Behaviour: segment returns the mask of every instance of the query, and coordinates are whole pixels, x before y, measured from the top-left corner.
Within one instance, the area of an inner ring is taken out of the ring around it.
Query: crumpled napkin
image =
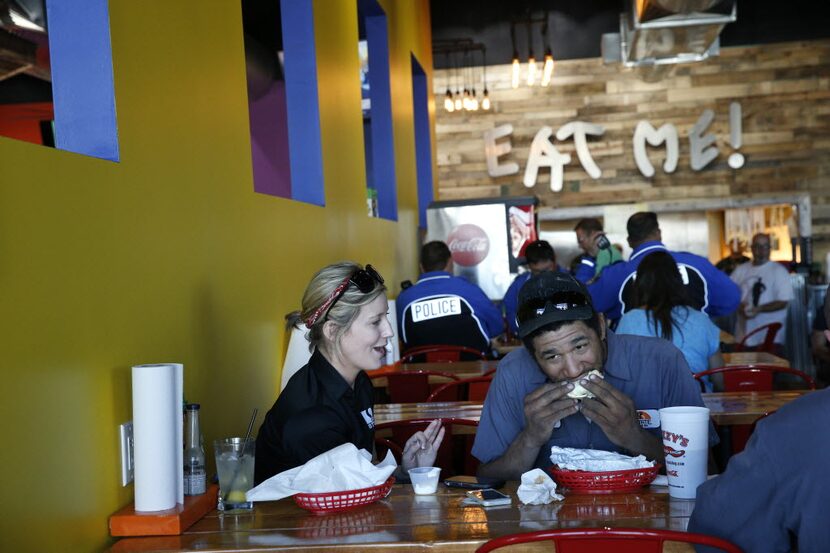
[[[542,505],[550,503],[555,500],[560,502],[565,497],[556,493],[556,483],[542,470],[537,468],[526,472],[521,477],[521,483],[517,490],[517,494],[520,501],[527,505]]]
[[[371,464],[371,454],[363,449],[358,450],[354,444],[348,443],[336,447],[313,458],[301,466],[290,469],[274,476],[248,491],[246,495],[248,501],[267,501],[278,500],[299,493],[313,493],[343,491],[382,485],[396,469],[397,464],[391,452],[377,465]]]
[[[626,456],[615,452],[587,449],[563,448],[552,446],[550,460],[561,469],[578,470],[594,472],[614,471],[653,467],[654,463],[648,460],[642,455],[635,457]]]

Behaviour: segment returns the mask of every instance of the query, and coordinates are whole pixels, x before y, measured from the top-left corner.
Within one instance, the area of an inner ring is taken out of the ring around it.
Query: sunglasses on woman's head
[[[380,274],[370,265],[366,265],[364,269],[360,269],[342,281],[332,292],[323,304],[312,313],[305,321],[306,326],[309,328],[315,324],[322,316],[325,317],[334,305],[343,295],[351,283],[362,293],[366,294],[374,290],[376,284],[384,284],[384,280]]]

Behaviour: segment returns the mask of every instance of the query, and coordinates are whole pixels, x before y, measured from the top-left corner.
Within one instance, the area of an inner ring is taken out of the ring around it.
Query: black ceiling
[[[555,59],[570,59],[600,56],[601,34],[619,32],[619,16],[630,2],[623,0],[478,0],[473,2],[457,0],[430,0],[433,41],[467,38],[485,44],[488,65],[509,64],[513,54],[510,36],[510,21],[514,19],[526,19],[529,13],[536,18],[548,11],[549,16],[549,40]],[[738,0],[736,22],[726,26],[721,35],[721,47],[824,38],[830,37],[830,13],[824,0]],[[527,57],[526,33],[523,25],[517,33],[517,48],[521,57]],[[537,56],[543,54],[540,35],[537,27],[534,50]],[[433,64],[438,68],[448,67],[447,58],[437,54]]]

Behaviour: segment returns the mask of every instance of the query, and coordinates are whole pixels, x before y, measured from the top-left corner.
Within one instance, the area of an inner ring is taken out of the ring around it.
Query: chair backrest
[[[370,378],[387,378],[387,394],[391,403],[413,403],[424,402],[435,388],[447,382],[453,382],[460,379],[457,375],[442,371],[422,370],[402,370],[374,375]],[[439,385],[430,385],[430,378],[443,380]],[[452,401],[458,398],[448,397],[447,401]]]
[[[795,369],[773,365],[755,364],[753,365],[735,365],[715,368],[695,373],[695,378],[701,381],[702,377],[717,374],[722,374],[724,381],[724,388],[726,392],[743,391],[771,391],[773,387],[773,377],[775,373],[783,373],[795,375],[802,379],[812,391],[817,388],[814,379],[802,371]]]
[[[475,474],[477,463],[471,465],[470,460],[474,459],[469,452],[471,448],[473,435],[458,435],[452,431],[459,426],[473,427],[477,428],[478,421],[465,419],[447,418],[441,418],[441,422],[445,429],[445,434],[434,465],[442,468],[441,478],[452,476],[459,474]],[[424,430],[428,424],[434,420],[424,418],[380,423],[375,426],[375,441],[379,458],[385,455],[385,449],[391,449],[400,463],[405,442],[415,433]],[[391,437],[383,437],[378,434],[386,434],[385,430],[391,430]]]
[[[775,338],[782,325],[781,323],[773,322],[759,327],[744,336],[740,342],[735,347],[735,351],[745,351],[750,348],[760,351],[774,353],[775,349]],[[765,333],[763,342],[757,346],[748,346],[746,342],[750,337],[761,333]]]
[[[487,351],[490,341],[485,329],[466,300],[459,296],[448,294],[449,295],[415,301],[405,307],[401,316],[401,339],[406,349],[428,345],[451,345],[466,346],[478,351]],[[448,309],[444,315],[434,306],[435,302],[450,302],[452,309]]]
[[[454,362],[464,360],[483,360],[487,359],[486,353],[474,348],[464,346],[437,344],[433,344],[409,348],[401,354],[401,362],[406,363],[429,362]]]
[[[475,553],[486,553],[504,547],[517,544],[544,541],[554,541],[556,553],[604,553],[610,551],[617,553],[662,553],[663,543],[667,541],[691,543],[717,548],[727,553],[742,553],[741,549],[727,540],[707,535],[679,531],[630,528],[577,528],[575,529],[557,529],[507,535],[488,541],[477,549]]]
[[[485,375],[485,376],[462,379],[444,384],[434,389],[432,393],[426,398],[426,402],[463,400],[474,401],[482,401],[485,399],[489,386],[492,381],[493,375]],[[447,399],[451,397],[455,397],[455,399]]]

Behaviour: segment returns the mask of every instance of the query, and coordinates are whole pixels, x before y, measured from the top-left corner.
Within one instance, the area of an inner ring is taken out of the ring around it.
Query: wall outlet
[[[121,485],[125,486],[134,480],[133,432],[133,425],[131,421],[119,425],[120,443],[121,473]]]

